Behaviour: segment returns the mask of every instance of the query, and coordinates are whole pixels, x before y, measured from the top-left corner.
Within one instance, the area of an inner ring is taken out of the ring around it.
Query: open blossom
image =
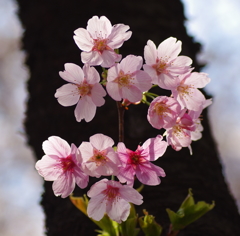
[[[87,122],[92,120],[96,113],[96,107],[100,107],[100,106],[104,105],[105,101],[103,97],[106,95],[106,91],[104,90],[102,86],[99,82],[100,81],[100,77],[97,71],[94,67],[90,67],[86,63],[83,67],[83,71],[78,65],[71,63],[65,63],[65,71],[59,73],[62,78],[70,83],[66,84],[61,87],[56,91],[55,96],[60,104],[64,106],[71,106],[77,104],[74,113],[77,121],[80,122],[83,118]]]
[[[130,38],[132,33],[131,31],[126,32],[129,28],[129,26],[122,24],[117,24],[113,26],[109,20],[105,16],[97,17],[99,16],[94,16],[88,20],[87,29],[82,28],[78,28],[78,29],[74,31],[75,36],[74,37],[75,42],[79,48],[83,51],[81,54],[81,58],[83,63],[87,63],[94,66],[99,65],[103,67],[110,67],[116,62],[121,61],[121,55],[117,54],[114,50],[120,48],[124,42]]]
[[[150,89],[152,85],[151,79],[147,73],[141,70],[140,70],[142,66],[143,60],[140,56],[129,55],[119,63],[112,67],[108,70],[107,83],[106,88],[108,93],[114,100],[119,101],[122,99],[126,99],[133,103],[140,101],[142,98],[142,93]]]
[[[183,108],[187,108],[187,109],[196,111],[200,109],[202,109],[201,108],[205,102],[205,97],[202,93],[198,88],[202,88],[206,86],[210,81],[210,78],[204,73],[192,72],[194,73],[189,73],[184,75],[180,75],[176,80],[176,84],[174,88],[171,89],[173,95],[175,99],[179,102],[182,107]]]
[[[176,124],[170,128],[166,129],[166,136],[168,144],[171,145],[174,150],[178,151],[182,149],[182,147],[189,147],[192,141],[192,135],[191,135],[196,129],[196,125],[195,123],[189,114],[185,113],[186,110],[182,110],[181,114],[179,116],[176,121]]]
[[[142,195],[136,190],[129,186],[125,185],[121,185],[119,182],[105,179],[102,180],[94,184],[88,192],[87,195],[91,198],[88,204],[87,212],[89,217],[94,219],[94,220],[98,221],[102,219],[105,213],[113,220],[119,223],[121,223],[127,219],[130,213],[130,207],[131,207],[129,203],[134,203],[132,204],[138,205],[142,204],[143,200],[142,199]]]
[[[156,45],[150,40],[148,40],[147,44],[144,49],[144,56],[146,63],[143,67],[146,72],[152,77],[153,83],[159,85],[161,88],[168,89],[175,85],[175,78],[179,75],[184,74],[191,71],[190,64],[191,66],[192,61],[189,57],[185,56],[178,56],[181,51],[181,41],[177,41],[177,38],[170,37],[165,40],[156,48]]]
[[[55,136],[51,136],[47,140],[43,142],[43,149],[46,155],[43,156],[42,159],[37,162],[35,167],[40,175],[44,177],[45,180],[50,181],[54,181],[53,186],[53,190],[55,195],[57,196],[61,195],[62,198],[65,198],[70,195],[73,191],[75,187],[75,182],[80,188],[84,188],[87,186],[89,178],[83,171],[81,166],[82,162],[81,154],[75,145],[73,143],[70,148],[68,143],[64,140],[59,137]]]
[[[144,184],[149,185],[156,185],[160,184],[160,180],[159,176],[165,177],[165,173],[163,169],[151,163],[150,161],[154,161],[164,154],[168,145],[165,141],[162,141],[162,136],[159,135],[155,138],[151,138],[144,142],[143,146],[138,146],[137,150],[133,151],[126,148],[124,144],[120,142],[117,147],[117,151],[120,159],[122,161],[122,165],[120,169],[118,177],[121,183],[127,182],[127,184],[133,186],[135,174],[139,181]]]
[[[82,142],[82,143],[79,147],[79,149],[82,155],[83,161],[83,166],[85,173],[89,174],[91,176],[95,177],[99,177],[102,175],[106,176],[113,175],[117,175],[119,170],[119,166],[121,163],[116,153],[112,147],[114,145],[114,141],[109,137],[105,135],[101,134],[96,134],[90,137],[90,142]]]
[[[164,128],[168,128],[172,127],[175,123],[178,116],[181,110],[181,108],[178,102],[173,98],[165,96],[159,96],[152,101],[149,107],[148,112],[147,118],[149,122],[154,128],[159,129]]]

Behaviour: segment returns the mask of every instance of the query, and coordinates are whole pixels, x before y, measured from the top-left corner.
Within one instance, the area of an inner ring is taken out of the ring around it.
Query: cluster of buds
[[[121,140],[114,148],[114,142],[111,137],[99,133],[90,137],[89,142],[83,141],[78,148],[75,144],[70,145],[60,137],[52,136],[42,143],[45,154],[36,164],[36,168],[41,176],[48,181],[54,181],[53,186],[54,195],[65,198],[73,192],[76,183],[81,189],[88,186],[89,177],[113,176],[112,181],[105,178],[94,184],[87,193],[90,198],[87,210],[88,216],[98,221],[106,214],[113,220],[119,223],[126,220],[130,211],[130,203],[139,205],[143,202],[141,194],[133,188],[135,177],[143,184],[152,186],[160,184],[160,178],[166,175],[162,168],[152,163],[164,154],[169,145],[177,151],[184,147],[191,147],[191,142],[201,138],[202,125],[199,117],[203,109],[211,104],[211,100],[207,100],[199,89],[204,87],[211,79],[204,73],[193,72],[192,61],[188,56],[179,56],[181,49],[181,41],[171,37],[163,41],[158,47],[149,39],[144,49],[145,65],[141,56],[129,55],[124,58],[117,52],[124,42],[130,38],[132,33],[127,25],[121,24],[112,25],[110,21],[104,16],[99,17],[95,16],[88,21],[87,29],[81,28],[74,31],[74,40],[78,47],[82,50],[81,59],[84,64],[83,68],[73,63],[66,63],[64,72],[59,72],[61,77],[69,83],[57,89],[55,96],[60,104],[64,106],[71,106],[77,104],[74,112],[77,122],[84,120],[89,123],[95,116],[97,107],[103,106],[105,102],[104,98],[107,94],[113,99],[128,105],[142,102],[149,105],[147,119],[152,126],[157,129],[165,129],[166,141],[161,135],[147,140],[134,151],[127,148]],[[148,91],[153,87],[157,86],[171,91],[171,97],[159,96]],[[105,72],[102,81],[98,72],[93,66],[101,66]],[[146,99],[152,99],[151,103]],[[118,180],[114,180],[114,175]]]

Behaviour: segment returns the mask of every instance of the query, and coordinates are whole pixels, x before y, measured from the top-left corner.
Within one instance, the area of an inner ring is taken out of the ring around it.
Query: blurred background
[[[44,236],[44,216],[39,203],[41,196],[43,179],[38,175],[34,168],[35,160],[30,148],[26,144],[22,122],[24,118],[25,102],[27,98],[26,83],[28,76],[28,69],[24,66],[25,54],[21,49],[21,37],[24,32],[18,19],[17,14],[18,6],[14,0],[0,0],[0,127],[1,131],[0,148],[0,235],[7,236],[24,236],[29,235]],[[212,80],[205,90],[214,97],[213,104],[209,109],[209,116],[213,134],[215,138],[223,165],[223,169],[226,179],[240,209],[240,170],[240,152],[238,147],[240,139],[240,96],[240,68],[239,64],[240,52],[240,1],[236,0],[182,0],[185,8],[186,24],[189,35],[194,36],[195,40],[203,45],[202,50],[198,57],[200,62],[207,64],[202,71],[208,73]]]

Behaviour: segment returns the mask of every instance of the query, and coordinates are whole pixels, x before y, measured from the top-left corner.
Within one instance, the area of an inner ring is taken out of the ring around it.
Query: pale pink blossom
[[[75,42],[79,48],[83,51],[81,54],[81,58],[83,63],[87,63],[94,66],[99,65],[103,67],[110,67],[116,62],[121,61],[121,55],[117,54],[114,50],[120,48],[124,42],[130,38],[132,33],[133,32],[129,31],[129,26],[122,24],[117,24],[112,26],[111,22],[104,16],[98,17],[99,16],[94,16],[88,20],[87,29],[82,28],[78,28],[78,29],[74,31],[75,36],[74,37]]]
[[[82,155],[83,161],[83,166],[85,173],[86,173],[91,176],[95,177],[99,177],[102,175],[106,176],[113,175],[117,175],[119,170],[119,166],[121,163],[118,157],[118,156],[112,147],[114,145],[114,141],[109,137],[105,135],[101,134],[96,134],[90,137],[90,142],[82,142],[82,143],[79,147],[79,149]]]
[[[181,47],[182,43],[175,38],[171,37],[165,40],[156,48],[156,45],[150,40],[148,40],[147,44],[144,49],[144,56],[146,63],[143,67],[146,72],[151,76],[153,83],[158,85],[162,88],[167,89],[171,89],[175,84],[175,80],[178,75],[184,74],[192,70],[190,66],[192,61],[189,57],[185,56],[178,56],[181,51]]]
[[[70,148],[68,143],[64,140],[59,137],[55,136],[51,136],[47,140],[43,142],[43,150],[46,155],[43,156],[42,159],[37,162],[35,167],[40,175],[47,181],[54,181],[53,186],[53,190],[55,195],[57,196],[61,195],[62,198],[65,198],[70,195],[73,191],[75,187],[75,182],[80,188],[84,188],[87,186],[89,179],[88,175],[83,172],[81,164],[82,164],[82,160],[80,152],[73,143]]]
[[[160,184],[160,180],[159,176],[165,177],[165,173],[163,169],[151,163],[150,161],[154,161],[164,154],[168,145],[165,141],[162,140],[162,136],[159,135],[155,138],[151,138],[144,142],[142,146],[139,145],[136,151],[133,151],[126,148],[124,143],[120,142],[117,147],[117,152],[122,163],[119,173],[117,176],[121,183],[127,182],[128,185],[133,186],[134,180],[135,175],[141,183],[148,185],[156,185]]]
[[[144,71],[140,70],[142,66],[143,60],[141,56],[128,55],[128,56],[121,61],[121,62],[116,64],[108,70],[107,83],[106,88],[108,93],[114,100],[119,101],[123,99],[127,99],[129,101],[133,103],[141,101],[142,97],[142,93],[150,89],[152,85],[150,76]]]
[[[202,88],[206,86],[210,81],[210,78],[204,73],[192,72],[194,73],[190,73],[183,75],[179,75],[178,79],[176,79],[176,83],[175,87],[171,89],[172,93],[174,97],[180,104],[182,108],[187,108],[187,109],[196,111],[200,109],[202,109],[201,108],[205,102],[205,97],[202,93],[198,88]]]
[[[142,196],[138,191],[127,185],[123,185],[116,181],[104,179],[94,184],[88,192],[87,195],[91,198],[88,204],[87,211],[89,217],[97,221],[101,220],[105,213],[113,220],[119,223],[121,223],[127,219],[129,215],[131,207],[129,203],[132,203],[136,205],[139,205],[143,203]]]
[[[166,138],[169,145],[171,145],[174,150],[178,151],[182,149],[182,147],[189,147],[191,143],[192,140],[191,133],[195,131],[196,129],[196,125],[191,117],[186,113],[184,112],[187,110],[183,110],[179,117],[177,118],[176,123],[175,125],[170,128],[166,129]]]
[[[175,123],[178,116],[181,110],[180,104],[173,98],[165,96],[159,96],[154,99],[149,106],[147,118],[149,122],[154,128],[159,129],[164,128],[168,128],[172,127]]]
[[[56,91],[55,96],[60,104],[64,106],[71,106],[77,104],[74,113],[77,121],[80,122],[83,118],[87,122],[92,120],[96,113],[96,107],[100,107],[100,106],[104,105],[105,101],[103,97],[106,95],[106,91],[105,91],[100,83],[100,77],[97,71],[94,67],[90,67],[86,63],[83,67],[83,71],[78,65],[71,63],[65,63],[65,71],[59,73],[62,78],[70,83],[66,84],[61,87]]]

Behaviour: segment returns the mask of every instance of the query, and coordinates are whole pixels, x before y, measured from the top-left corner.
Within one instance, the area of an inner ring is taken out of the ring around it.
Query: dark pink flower
[[[80,188],[84,188],[87,186],[89,178],[83,171],[81,166],[82,162],[81,154],[75,145],[73,143],[70,148],[68,143],[64,140],[59,137],[55,136],[51,136],[47,140],[43,142],[43,149],[46,155],[43,156],[42,159],[37,162],[35,166],[38,172],[45,180],[50,181],[54,181],[53,186],[53,190],[55,195],[57,196],[61,195],[62,198],[65,198],[70,195],[73,191],[75,187],[75,182]]]
[[[168,145],[165,141],[162,141],[162,136],[159,135],[155,138],[151,138],[146,141],[142,146],[138,146],[137,150],[133,151],[126,148],[124,144],[120,142],[117,147],[117,152],[122,163],[119,173],[117,177],[119,178],[120,182],[127,182],[127,184],[133,186],[135,174],[137,176],[138,180],[144,184],[149,185],[156,185],[160,184],[160,180],[159,176],[165,177],[165,173],[163,169],[151,163],[150,161],[154,161],[164,154]]]
[[[88,192],[87,195],[91,198],[88,204],[87,212],[89,217],[97,221],[101,220],[105,213],[113,220],[119,223],[126,220],[129,215],[130,211],[130,206],[129,202],[138,205],[142,204],[142,195],[136,190],[129,186],[120,184],[119,182],[105,179],[102,180],[94,184]]]

